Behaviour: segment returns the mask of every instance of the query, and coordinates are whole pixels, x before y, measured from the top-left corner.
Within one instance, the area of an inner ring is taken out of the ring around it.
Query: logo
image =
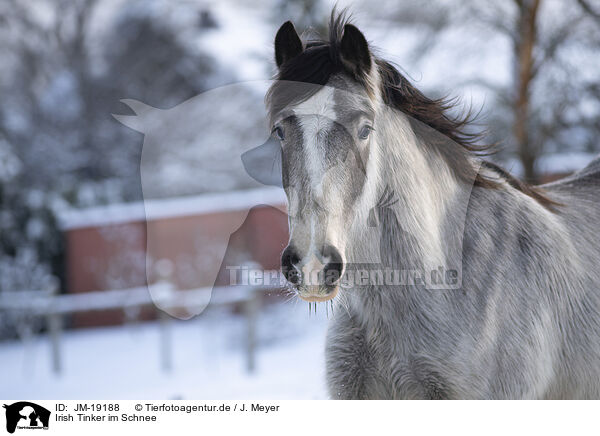
[[[22,401],[7,405],[2,405],[6,410],[6,430],[11,434],[15,432],[15,429],[48,429],[50,416],[51,412],[43,407],[31,402]]]

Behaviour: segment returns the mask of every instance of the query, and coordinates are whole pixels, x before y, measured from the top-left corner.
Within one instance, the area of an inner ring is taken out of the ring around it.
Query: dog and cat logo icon
[[[6,429],[10,434],[14,433],[16,429],[41,429],[48,430],[50,417],[51,412],[45,408],[35,403],[25,401],[21,401],[8,405],[4,405],[6,417]]]

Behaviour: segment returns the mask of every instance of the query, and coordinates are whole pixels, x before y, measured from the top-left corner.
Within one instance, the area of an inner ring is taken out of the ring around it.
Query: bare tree
[[[537,152],[531,145],[529,133],[531,83],[535,76],[536,65],[534,59],[534,49],[537,43],[537,25],[539,5],[541,0],[515,0],[518,10],[513,41],[513,48],[516,73],[515,82],[516,94],[514,100],[514,114],[513,131],[516,148],[523,166],[525,178],[530,180],[534,179],[534,164]]]
[[[216,74],[213,60],[185,43],[178,35],[181,30],[162,16],[156,17],[131,2],[123,3],[109,18],[98,19],[99,10],[108,3],[102,0],[72,1],[68,0],[4,0],[0,5],[0,94],[3,98],[0,107],[0,261],[15,266],[14,258],[24,249],[35,252],[37,260],[58,276],[62,273],[62,240],[54,215],[55,210],[68,206],[83,207],[104,203],[142,199],[139,166],[142,143],[140,134],[124,127],[112,118],[111,113],[123,111],[118,99],[135,98],[158,105],[178,103],[205,89],[211,76]],[[186,35],[191,37],[208,27],[206,13],[201,23],[191,24]]]
[[[414,50],[416,62],[433,54],[433,48],[443,48],[445,52],[453,52],[458,66],[464,61],[466,46],[450,46],[445,41],[446,32],[459,30],[467,42],[474,43],[481,50],[495,49],[486,44],[486,40],[504,39],[511,50],[510,80],[505,84],[491,83],[476,74],[469,81],[484,87],[492,97],[487,111],[495,140],[499,140],[509,152],[517,156],[522,164],[524,177],[530,181],[537,181],[536,160],[541,154],[567,150],[599,151],[600,147],[600,101],[599,97],[600,77],[597,73],[600,63],[597,54],[600,47],[600,10],[587,0],[519,0],[483,2],[472,0],[457,2],[446,2],[438,0],[413,1],[407,0],[400,7],[382,6],[380,10],[386,10],[396,24],[419,31],[419,41]],[[396,10],[396,14],[389,14],[389,10]],[[452,90],[444,89],[444,94]]]
[[[289,20],[293,21],[294,25],[299,32],[303,32],[310,37],[311,36],[319,35],[323,37],[327,35],[328,23],[328,6],[321,0],[276,0],[273,10],[273,20],[278,27],[284,22]]]

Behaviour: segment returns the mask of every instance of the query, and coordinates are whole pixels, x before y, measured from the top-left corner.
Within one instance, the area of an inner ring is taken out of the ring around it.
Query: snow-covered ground
[[[257,366],[254,374],[247,374],[245,366],[245,317],[220,310],[209,310],[194,319],[186,321],[173,320],[171,330],[173,345],[173,370],[169,375],[161,370],[159,348],[160,331],[157,323],[144,323],[116,327],[69,331],[65,333],[62,344],[64,370],[62,375],[56,377],[51,370],[48,338],[44,335],[38,337],[27,348],[20,342],[0,342],[0,397],[36,399],[316,399],[327,399],[324,377],[324,347],[326,324],[325,307],[320,308],[321,313],[309,316],[307,305],[293,301],[268,305],[261,313],[258,328]]]

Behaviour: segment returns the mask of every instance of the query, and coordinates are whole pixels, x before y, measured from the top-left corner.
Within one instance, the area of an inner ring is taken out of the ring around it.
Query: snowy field
[[[209,310],[194,319],[187,321],[173,320],[171,328],[173,347],[173,370],[169,375],[160,369],[159,340],[158,323],[142,323],[116,327],[69,331],[65,333],[62,345],[64,370],[61,376],[52,375],[48,338],[44,335],[38,336],[27,348],[20,342],[0,342],[0,396],[4,398],[27,399],[314,399],[327,399],[324,378],[324,345],[327,319],[324,312],[309,316],[306,304],[293,301],[266,306],[262,311],[258,327],[257,367],[254,374],[247,374],[245,366],[245,317],[224,311]]]

